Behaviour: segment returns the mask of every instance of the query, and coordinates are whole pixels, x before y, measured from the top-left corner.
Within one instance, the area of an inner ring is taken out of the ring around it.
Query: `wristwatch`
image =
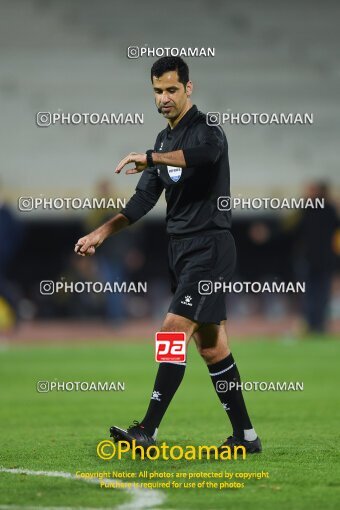
[[[151,149],[152,150],[148,150],[146,151],[147,161],[147,166],[150,167],[154,167],[154,161],[153,163],[152,153],[155,151]]]

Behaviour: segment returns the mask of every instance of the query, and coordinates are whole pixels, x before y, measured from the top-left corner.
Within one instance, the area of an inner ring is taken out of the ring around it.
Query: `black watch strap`
[[[146,151],[147,161],[147,166],[150,167],[154,167],[154,161],[153,163],[152,153],[155,151],[151,149]]]

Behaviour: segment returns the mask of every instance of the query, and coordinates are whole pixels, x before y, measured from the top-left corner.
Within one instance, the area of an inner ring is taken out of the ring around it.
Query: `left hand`
[[[138,173],[142,171],[146,168],[147,168],[147,158],[146,154],[141,153],[131,152],[131,153],[121,160],[117,166],[115,170],[115,173],[120,173],[124,166],[125,166],[130,163],[135,163],[135,167],[127,170],[125,174],[133,174]]]

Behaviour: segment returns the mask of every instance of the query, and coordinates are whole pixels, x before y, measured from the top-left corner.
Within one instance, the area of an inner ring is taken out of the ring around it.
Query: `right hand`
[[[75,245],[75,249],[74,250],[78,255],[83,256],[91,256],[95,254],[95,250],[101,245],[104,239],[100,234],[95,231],[79,239]]]

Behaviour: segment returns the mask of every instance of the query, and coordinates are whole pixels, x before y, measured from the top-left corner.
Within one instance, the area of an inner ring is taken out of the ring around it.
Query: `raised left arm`
[[[115,173],[120,173],[125,166],[130,163],[134,163],[135,167],[127,170],[125,174],[133,174],[141,172],[147,168],[147,158],[145,153],[136,153],[132,152],[120,161],[115,170]],[[161,153],[153,152],[152,157],[154,165],[161,164],[170,165],[184,168],[187,167],[183,152],[182,150],[178,150],[171,152],[165,153]]]

